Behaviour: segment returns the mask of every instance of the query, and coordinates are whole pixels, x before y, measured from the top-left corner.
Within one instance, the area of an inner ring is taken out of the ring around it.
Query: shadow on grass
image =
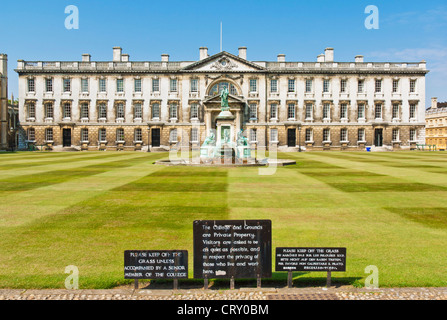
[[[292,288],[304,288],[325,287],[327,283],[326,275],[323,271],[321,277],[307,277],[307,272],[293,272]],[[168,280],[160,279],[158,280],[144,280],[139,282],[139,289],[156,290],[173,290],[173,280]],[[261,279],[261,288],[287,288],[287,273],[281,272],[282,273],[274,272],[272,278],[265,279]],[[361,277],[337,277],[332,274],[331,283],[331,287],[354,286],[358,287],[361,279]],[[189,289],[204,289],[204,279],[178,279],[178,289],[186,290]],[[210,290],[230,290],[230,279],[209,279],[208,288]],[[234,289],[249,288],[257,288],[257,279],[234,279]],[[133,280],[129,286],[134,286]]]

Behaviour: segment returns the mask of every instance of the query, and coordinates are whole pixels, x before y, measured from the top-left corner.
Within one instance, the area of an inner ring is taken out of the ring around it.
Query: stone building
[[[431,145],[436,145],[437,150],[447,150],[447,102],[439,103],[436,98],[432,98],[431,107],[426,110],[426,144]]]
[[[221,110],[219,92],[226,86],[229,90],[229,107],[234,116],[232,137],[242,129],[253,147],[277,146],[279,151],[314,150],[362,150],[368,146],[391,149],[409,149],[425,141],[425,76],[428,72],[425,61],[414,63],[379,63],[365,62],[362,56],[356,56],[354,62],[335,62],[333,48],[328,48],[313,62],[288,62],[284,54],[279,54],[276,61],[250,61],[247,57],[247,48],[241,46],[237,55],[223,51],[210,56],[206,47],[200,47],[198,61],[170,61],[168,54],[162,54],[160,61],[133,61],[118,47],[114,47],[112,61],[92,61],[90,54],[84,54],[81,61],[18,61],[19,87],[19,118],[28,142],[50,147],[73,147],[84,150],[168,150],[177,145],[199,146],[212,129],[216,129],[216,118]]]
[[[0,54],[0,150],[6,150],[8,147],[8,86],[7,63],[7,54]]]

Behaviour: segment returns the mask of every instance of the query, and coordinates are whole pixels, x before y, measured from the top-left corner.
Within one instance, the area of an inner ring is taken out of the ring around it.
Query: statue
[[[206,138],[202,146],[203,147],[211,146],[215,146],[216,142],[215,135],[213,131],[214,130],[210,130],[210,135],[207,137]]]
[[[243,136],[243,130],[240,130],[240,132],[238,132],[237,137],[237,146],[248,146],[248,140],[247,138]]]
[[[229,109],[228,100],[229,92],[226,86],[224,86],[222,91],[220,95],[221,99],[221,110],[224,111],[228,111]]]

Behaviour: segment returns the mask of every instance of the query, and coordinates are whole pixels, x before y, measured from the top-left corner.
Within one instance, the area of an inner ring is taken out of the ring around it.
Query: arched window
[[[238,95],[238,92],[235,86],[232,84],[228,82],[224,81],[214,84],[209,92],[209,95],[212,96],[220,94],[221,91],[223,90],[224,86],[228,88],[230,94],[234,95]]]

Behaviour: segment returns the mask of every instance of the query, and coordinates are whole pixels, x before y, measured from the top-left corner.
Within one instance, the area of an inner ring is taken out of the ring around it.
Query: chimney
[[[325,62],[334,62],[334,49],[332,48],[326,48],[325,51]]]
[[[277,62],[284,62],[286,61],[285,58],[286,55],[284,54],[278,54],[277,58]]]
[[[364,56],[360,55],[357,55],[355,58],[355,63],[363,63],[364,61]]]
[[[317,56],[317,62],[321,62],[319,63],[324,62],[325,62],[325,55],[323,54],[321,54]]]
[[[121,57],[121,61],[124,62],[129,62],[129,54],[122,54]]]
[[[246,60],[247,58],[247,48],[245,47],[239,47],[239,52],[238,56],[241,58]]]
[[[432,99],[431,97],[431,109],[436,109],[437,107],[437,97],[433,97]]]
[[[169,54],[162,54],[161,57],[161,61],[164,62],[169,62]]]
[[[82,54],[82,62],[90,62],[91,60],[91,55],[89,54]]]
[[[120,62],[121,60],[122,52],[122,48],[120,47],[114,47],[113,50],[113,62]]]
[[[199,49],[200,53],[200,60],[206,59],[208,56],[208,48],[206,47],[202,47]]]

